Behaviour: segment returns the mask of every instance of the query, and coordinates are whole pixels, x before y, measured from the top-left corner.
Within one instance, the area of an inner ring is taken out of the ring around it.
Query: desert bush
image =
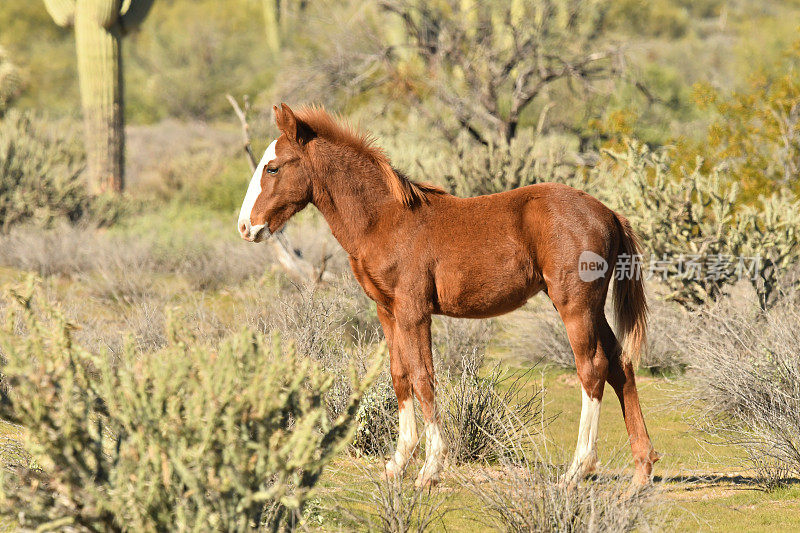
[[[383,364],[382,360],[360,381],[355,376],[348,408],[334,421],[327,416],[323,400],[333,381],[314,361],[282,346],[276,336],[271,341],[247,331],[210,350],[196,347],[186,327],[170,321],[168,347],[159,352],[139,353],[129,344],[115,365],[110,358],[88,352],[71,341],[73,327],[59,312],[34,299],[33,282],[10,294],[18,306],[8,315],[2,335],[5,391],[0,392],[0,417],[24,427],[23,446],[34,462],[22,461],[0,474],[3,489],[0,512],[23,528],[123,531],[193,530],[204,529],[243,531],[260,527],[275,530],[296,526],[325,466],[350,442],[359,401]]]
[[[648,319],[647,345],[640,362],[641,367],[647,368],[653,375],[660,375],[681,372],[687,367],[689,357],[685,344],[685,337],[690,334],[684,326],[690,315],[682,308],[670,302],[665,302],[652,298],[649,302],[650,313]]]
[[[90,281],[90,288],[94,296],[111,301],[129,303],[147,296],[152,282],[153,274],[171,274],[184,278],[191,288],[200,291],[217,290],[263,276],[269,262],[269,251],[264,246],[247,246],[233,240],[228,241],[212,238],[198,230],[185,234],[176,232],[165,239],[147,238],[134,234],[111,234],[91,223],[72,224],[65,222],[54,222],[53,227],[45,230],[32,224],[21,224],[11,228],[6,234],[0,234],[0,264],[37,273],[41,276],[57,275]]]
[[[645,531],[653,529],[651,524],[661,521],[654,502],[652,487],[637,492],[631,490],[629,481],[606,475],[599,476],[593,481],[572,485],[561,482],[559,469],[546,461],[529,458],[516,461],[504,461],[502,471],[481,476],[474,472],[461,476],[463,485],[481,502],[485,511],[478,520],[482,525],[503,531],[526,532],[552,532],[575,531],[597,532],[610,531]]]
[[[797,326],[800,316],[796,307],[778,306],[765,312],[755,305],[736,307],[731,303],[725,302],[705,311],[687,340],[694,387],[692,396],[699,410],[696,422],[713,440],[739,446],[765,485],[771,486],[788,477],[800,475],[800,347],[800,333]]]
[[[759,206],[745,206],[738,217],[738,231],[745,236],[741,253],[746,256],[757,256],[759,260],[759,269],[750,279],[758,297],[761,308],[765,309],[774,304],[782,293],[799,286],[797,280],[792,280],[786,275],[791,267],[797,264],[800,257],[800,201],[792,194],[784,190],[771,196],[760,198]]]
[[[496,328],[494,320],[457,319],[443,316],[436,319],[432,326],[435,369],[454,375],[460,375],[464,370],[465,364],[472,369],[480,368],[483,364],[486,352]]]
[[[458,483],[481,502],[485,511],[476,520],[482,525],[504,531],[537,532],[585,531],[590,532],[613,531],[638,531],[654,529],[663,516],[656,508],[653,485],[635,490],[630,486],[630,480],[605,472],[598,472],[594,479],[576,483],[564,483],[563,478],[564,470],[555,464],[549,452],[546,434],[533,435],[519,419],[511,417],[505,420],[502,428],[505,434],[515,437],[496,442],[498,467],[491,469],[463,469],[457,473]]]
[[[515,355],[525,360],[546,361],[562,368],[575,368],[574,356],[562,321],[557,313],[551,309],[539,310],[530,305],[511,315],[505,325],[505,329],[509,337],[507,341]]]
[[[29,112],[11,110],[0,124],[0,218],[4,232],[12,226],[29,219],[44,224],[50,224],[54,219],[63,218],[74,221],[82,217],[88,209],[90,199],[81,177],[84,157],[75,144],[64,134],[58,132],[41,117]]]
[[[778,187],[789,187],[799,193],[797,176],[800,171],[800,49],[793,36],[793,42],[776,57],[764,60],[737,90],[724,90],[707,82],[695,86],[695,99],[700,109],[714,112],[705,138],[693,146],[689,143],[684,143],[687,152],[699,151],[714,164],[727,164],[730,173],[743,188],[743,197],[748,201],[756,200],[760,195],[770,194]]]
[[[129,47],[125,59],[130,67],[128,102],[132,117],[150,121],[170,117],[210,119],[229,116],[230,109],[224,97],[226,92],[235,91],[244,93],[253,92],[269,84],[274,65],[264,43],[264,27],[258,6],[243,2],[235,7],[208,0],[201,0],[192,3],[172,2],[155,3],[151,15],[146,21],[134,47]],[[203,79],[204,83],[195,83],[199,79]]]
[[[73,225],[62,221],[49,230],[43,230],[33,225],[23,224],[12,227],[4,234],[0,234],[0,262],[5,266],[33,272],[41,276],[62,275],[66,276],[93,269],[98,258],[103,256],[107,250],[94,236],[88,228],[81,225]]]
[[[11,60],[7,51],[2,47],[0,47],[0,117],[2,117],[18,94],[21,87],[21,76],[18,68]]]
[[[447,137],[454,138],[453,132],[465,132],[484,145],[494,136],[510,140],[538,118],[540,132],[556,128],[555,121],[541,120],[546,113],[533,113],[533,109],[552,100],[562,104],[560,126],[571,128],[564,116],[586,108],[577,95],[584,93],[567,89],[572,83],[599,90],[610,85],[620,63],[612,60],[617,54],[604,32],[603,20],[610,7],[600,3],[584,2],[570,4],[524,0],[512,3],[447,0],[433,3],[416,0],[386,0],[380,5],[396,17],[385,20],[386,30],[379,34],[391,52],[380,58],[387,75],[383,85],[393,86],[394,94],[408,94],[408,101],[436,117],[435,126],[443,129]]]
[[[627,213],[651,255],[650,264],[652,269],[658,260],[673,261],[681,257],[685,263],[668,265],[671,270],[660,276],[671,292],[666,297],[687,306],[697,305],[715,299],[723,293],[726,287],[737,280],[733,269],[721,271],[714,277],[708,276],[706,271],[692,270],[692,260],[702,268],[709,264],[713,258],[723,256],[738,256],[742,238],[735,230],[734,217],[738,187],[724,180],[721,168],[714,168],[710,174],[703,173],[699,161],[691,173],[685,174],[679,180],[671,175],[671,159],[665,151],[653,152],[645,145],[631,140],[625,152],[612,153],[613,157],[623,165],[623,202],[628,205]]]
[[[579,185],[574,166],[569,164],[563,151],[550,150],[547,154],[536,148],[534,137],[526,132],[520,134],[509,142],[501,138],[489,141],[486,145],[478,144],[463,135],[459,137],[452,150],[416,163],[422,171],[422,180],[444,185],[452,193],[462,197],[468,197],[495,193],[545,181],[559,181],[574,185]]]
[[[561,368],[575,369],[574,355],[563,323],[559,315],[551,309],[539,309],[533,306],[527,306],[509,317],[505,326],[506,332],[504,343],[509,347],[514,355],[529,361],[544,361]],[[688,334],[682,325],[688,315],[683,309],[670,302],[665,302],[652,298],[649,303],[648,336],[646,348],[642,354],[640,365],[655,374],[672,373],[682,371],[686,365],[683,338]]]
[[[625,210],[650,253],[649,274],[657,275],[670,291],[666,297],[690,308],[718,299],[739,279],[746,279],[751,283],[764,309],[772,304],[788,265],[800,256],[798,233],[800,229],[800,203],[791,193],[783,191],[761,201],[762,206],[738,209],[739,191],[737,183],[725,175],[726,169],[720,165],[706,172],[700,159],[690,171],[673,167],[671,156],[665,151],[653,152],[645,145],[629,140],[624,152],[607,152],[622,166],[618,181],[625,188],[616,202],[626,206]]]
[[[284,337],[293,341],[298,350],[317,361],[333,376],[334,382],[325,397],[325,403],[330,417],[337,417],[347,405],[347,399],[351,394],[349,370],[352,365],[359,374],[366,372],[370,363],[368,359],[373,351],[371,347],[378,335],[370,330],[352,332],[350,320],[360,302],[351,299],[351,291],[338,286],[327,289],[308,286],[300,288],[293,298],[286,298],[279,303],[279,311],[273,315],[274,327],[281,331]],[[371,454],[383,454],[397,436],[398,404],[388,373],[384,373],[366,393],[357,413],[354,448],[358,453]]]
[[[394,389],[390,377],[384,373],[369,390],[365,393],[356,416],[356,429],[352,446],[359,453],[369,455],[384,455],[392,450],[393,443],[397,440],[397,419],[399,407]]]
[[[422,532],[445,526],[443,521],[446,515],[456,510],[453,504],[455,493],[437,488],[429,489],[414,487],[414,477],[408,474],[390,479],[383,478],[380,471],[361,463],[357,463],[355,478],[351,482],[343,483],[344,487],[337,487],[337,495],[329,510],[340,517],[338,526],[345,530],[358,530],[379,531],[395,533]]]
[[[439,381],[437,392],[445,439],[448,444],[448,459],[456,464],[482,460],[496,460],[498,446],[507,446],[509,441],[517,438],[519,434],[508,434],[507,429],[513,420],[513,425],[533,434],[541,424],[541,390],[529,382],[530,371],[503,372],[498,364],[482,376],[479,367],[467,360],[462,366],[463,370],[459,376],[444,375]]]
[[[691,23],[689,11],[671,0],[659,1],[623,0],[614,4],[604,20],[605,24],[617,31],[633,34],[678,38],[685,34]]]

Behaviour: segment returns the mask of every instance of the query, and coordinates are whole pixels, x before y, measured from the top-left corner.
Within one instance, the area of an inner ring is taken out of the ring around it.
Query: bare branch
[[[399,18],[409,45],[425,68],[424,77],[415,81],[417,86],[425,87],[452,112],[462,129],[484,145],[491,136],[499,134],[509,140],[515,136],[523,111],[550,85],[562,79],[578,80],[585,85],[612,77],[615,68],[607,61],[617,52],[603,41],[600,12],[604,8],[586,3],[567,4],[526,0],[515,3],[515,12],[509,3],[474,2],[467,12],[462,1],[454,0],[432,3],[421,0],[381,0],[380,7]],[[388,63],[402,63],[406,57],[390,57]]]
[[[335,276],[326,270],[328,258],[324,258],[322,267],[318,270],[310,263],[304,259],[296,252],[283,231],[280,231],[266,242],[272,247],[275,258],[278,262],[289,275],[304,282],[318,283],[322,282],[329,283],[335,280]],[[227,99],[231,105],[242,126],[242,138],[244,151],[252,172],[257,168],[257,162],[252,152],[248,121],[245,113],[232,95],[226,94]]]

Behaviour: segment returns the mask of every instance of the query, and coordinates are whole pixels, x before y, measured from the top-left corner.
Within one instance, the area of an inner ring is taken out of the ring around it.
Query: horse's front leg
[[[384,332],[390,354],[390,370],[399,408],[399,425],[397,446],[392,457],[386,464],[384,476],[390,478],[403,475],[408,462],[415,452],[418,442],[416,421],[411,382],[408,371],[401,358],[399,348],[395,342],[396,321],[389,311],[379,305],[377,309],[377,313]]]
[[[431,315],[426,313],[401,308],[395,310],[395,318],[396,322],[394,344],[399,350],[402,365],[409,378],[414,392],[419,400],[425,423],[425,437],[426,455],[425,462],[415,482],[416,487],[431,486],[438,483],[447,451],[440,424],[435,402],[435,384],[431,345]]]

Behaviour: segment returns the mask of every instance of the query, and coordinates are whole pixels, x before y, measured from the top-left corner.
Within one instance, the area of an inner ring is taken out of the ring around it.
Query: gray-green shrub
[[[278,531],[297,525],[326,465],[350,442],[361,397],[374,379],[382,361],[361,380],[354,377],[348,405],[336,420],[328,418],[324,399],[334,380],[316,362],[282,346],[276,336],[270,340],[246,331],[212,349],[198,348],[185,327],[170,321],[167,348],[153,353],[136,352],[130,345],[116,358],[91,353],[72,342],[73,327],[59,312],[34,298],[34,283],[9,294],[15,303],[0,337],[5,364],[3,370],[4,389],[0,393],[0,417],[25,428],[22,439],[28,457],[0,471],[0,513],[23,528],[123,531],[205,530],[244,531],[260,527]]]
[[[491,140],[485,145],[480,144],[464,135],[459,136],[452,150],[441,155],[416,162],[422,171],[423,180],[441,184],[454,194],[465,197],[496,193],[545,181],[559,181],[574,185],[578,184],[573,167],[566,163],[564,154],[556,150],[552,150],[548,153],[540,153],[535,144],[535,137],[525,131],[510,141],[500,138]]]
[[[797,280],[792,284],[787,278],[787,271],[798,263],[800,256],[800,201],[792,194],[787,191],[781,191],[769,197],[761,197],[759,207],[749,206],[743,208],[738,217],[738,231],[744,236],[741,253],[747,256],[760,256],[759,270],[751,282],[758,296],[761,308],[765,309],[773,305],[780,295],[793,285],[797,286]]]
[[[12,109],[0,122],[0,231],[5,232],[11,227],[22,222],[30,221],[42,225],[51,225],[56,219],[78,220],[87,213],[91,200],[82,178],[84,166],[84,156],[76,143],[70,140],[65,132],[60,132],[43,118],[31,112],[22,112]]]
[[[714,441],[736,446],[741,449],[751,468],[758,474],[759,482],[769,487],[785,483],[787,479],[800,475],[800,346],[800,331],[797,327],[800,314],[795,306],[779,305],[764,312],[756,306],[736,306],[731,302],[723,302],[705,311],[696,321],[686,341],[686,347],[691,353],[692,398],[697,409],[696,424]]]
[[[360,374],[367,371],[372,350],[370,346],[377,334],[368,327],[363,330],[351,331],[355,317],[363,311],[357,309],[365,304],[346,285],[329,288],[303,287],[294,297],[284,299],[279,305],[274,325],[286,339],[293,341],[299,351],[315,360],[333,376],[334,382],[325,397],[325,403],[330,417],[336,417],[346,408],[351,391],[349,369],[353,365]],[[356,430],[353,445],[357,452],[368,454],[381,454],[389,448],[395,439],[398,416],[398,405],[388,372],[384,373],[365,394],[356,416]]]
[[[780,191],[768,198],[761,198],[761,206],[740,207],[738,184],[726,176],[724,166],[705,171],[700,160],[691,171],[680,170],[675,176],[672,159],[667,151],[652,151],[644,144],[629,140],[623,152],[608,152],[620,165],[621,172],[616,176],[615,187],[623,187],[620,195],[612,199],[630,219],[650,254],[650,260],[672,260],[671,269],[662,279],[671,292],[666,297],[691,308],[718,299],[734,283],[741,278],[751,282],[763,309],[773,304],[788,267],[800,257],[800,201],[789,191]],[[704,271],[697,276],[690,267],[677,268],[679,264],[688,265],[687,258],[702,265],[721,264],[731,259],[734,263],[710,276]],[[755,256],[759,258],[758,272],[753,276],[752,267]],[[740,258],[744,258],[741,270],[737,270]]]
[[[2,117],[13,101],[18,94],[22,84],[21,76],[18,68],[11,60],[6,50],[0,46],[0,117]]]

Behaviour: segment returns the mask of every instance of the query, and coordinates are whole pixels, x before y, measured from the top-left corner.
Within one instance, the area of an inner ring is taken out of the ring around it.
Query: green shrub
[[[360,381],[355,378],[347,407],[335,421],[327,417],[324,397],[334,381],[315,362],[284,348],[275,336],[271,343],[248,331],[211,350],[199,348],[183,327],[169,323],[169,345],[160,352],[138,353],[129,345],[116,361],[89,352],[71,342],[72,326],[58,312],[34,299],[33,283],[23,290],[10,292],[15,304],[0,338],[5,359],[4,382],[7,388],[0,397],[0,417],[25,427],[23,443],[33,461],[21,461],[1,472],[0,514],[27,528],[126,531],[204,530],[243,531],[266,525],[272,531],[294,526],[301,518],[305,502],[311,497],[325,466],[350,442],[360,399],[373,380],[383,360]]]
[[[0,117],[4,114],[12,102],[18,94],[21,87],[21,79],[19,70],[16,66],[10,59],[5,49],[0,45]]]
[[[30,223],[40,226],[52,226],[59,221],[76,222],[80,220],[90,220],[96,224],[106,225],[116,221],[126,209],[119,198],[109,195],[94,196],[89,193],[84,180],[85,157],[74,129],[67,124],[56,124],[35,113],[12,110],[0,122],[0,232],[5,233],[12,227],[21,223]]]
[[[384,375],[365,393],[356,416],[356,428],[353,446],[356,451],[369,455],[381,455],[391,450],[397,438],[397,430],[398,402],[391,380],[388,375]]]
[[[485,145],[479,144],[463,135],[459,137],[451,153],[417,162],[422,171],[422,180],[442,184],[454,194],[465,197],[496,193],[545,181],[559,181],[571,184],[577,184],[572,167],[565,162],[563,154],[555,152],[544,154],[539,153],[532,135],[521,133],[509,142],[501,139],[492,141]]]
[[[675,168],[667,151],[653,152],[646,145],[628,140],[625,152],[608,152],[621,166],[621,172],[614,184],[622,187],[621,196],[615,200],[621,204],[650,253],[650,265],[663,260],[668,267],[663,273],[660,266],[653,269],[671,291],[666,297],[688,307],[693,307],[716,299],[740,278],[751,282],[763,309],[773,304],[788,269],[800,256],[800,202],[789,191],[781,191],[768,198],[762,198],[760,206],[740,207],[738,183],[727,176],[725,166],[717,166],[706,172],[700,159],[691,171]],[[713,273],[709,271],[710,265],[717,265]],[[701,271],[697,271],[694,265],[700,265]]]
[[[65,218],[74,221],[81,217],[87,209],[89,201],[81,175],[83,168],[83,156],[75,144],[69,143],[64,136],[60,136],[39,117],[30,113],[23,113],[12,109],[0,123],[0,221],[3,232],[18,223],[31,220],[46,225],[59,218]]]

